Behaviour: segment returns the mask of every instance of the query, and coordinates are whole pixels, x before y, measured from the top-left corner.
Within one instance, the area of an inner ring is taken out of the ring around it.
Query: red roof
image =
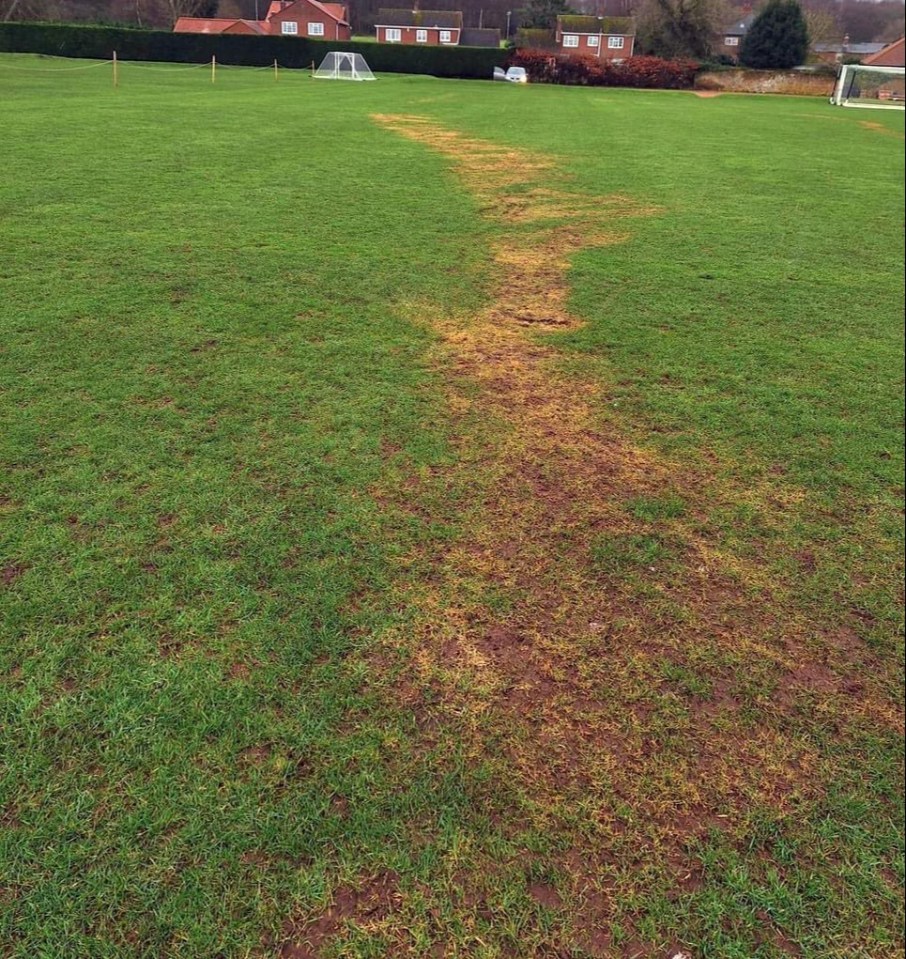
[[[175,32],[197,33],[204,34],[219,34],[238,21],[235,19],[179,17],[173,28]]]
[[[267,24],[263,21],[258,21],[246,19],[240,19],[232,22],[231,27],[227,29],[235,28],[241,25],[249,29],[257,34],[264,35],[268,33]]]
[[[323,3],[318,0],[285,0],[272,0],[266,16],[269,21],[274,16],[287,11],[297,3],[303,5],[308,4],[325,14],[332,19],[342,24],[347,25],[346,17],[347,13],[346,8],[343,4],[335,3]]]
[[[346,9],[344,5],[337,3],[327,3],[319,2],[319,5],[324,8],[327,12],[332,14],[336,19],[342,22],[346,22]]]
[[[881,50],[863,60],[863,65],[870,66],[886,66],[903,67],[906,63],[906,50],[903,49],[906,44],[906,38],[902,37],[901,38],[889,44]]]

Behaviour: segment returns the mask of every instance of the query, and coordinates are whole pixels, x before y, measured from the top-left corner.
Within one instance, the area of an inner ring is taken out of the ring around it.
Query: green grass
[[[624,516],[636,531],[600,534],[591,544],[591,566],[650,604],[666,603],[681,553],[674,527],[711,529],[728,556],[762,561],[784,611],[830,627],[846,620],[874,655],[893,710],[902,710],[903,115],[869,114],[894,135],[863,128],[868,111],[837,111],[816,100],[546,88],[385,76],[372,85],[317,83],[300,74],[224,68],[213,85],[203,70],[125,65],[116,92],[107,67],[69,71],[72,62],[3,55],[0,311],[0,954],[19,957],[276,956],[287,923],[322,913],[339,888],[388,871],[397,878],[396,911],[338,929],[324,956],[520,956],[660,955],[679,942],[695,957],[894,956],[903,944],[902,740],[896,728],[847,725],[845,713],[805,699],[781,722],[812,753],[820,794],[798,811],[749,807],[727,834],[714,829],[688,846],[702,882],[681,888],[626,835],[595,847],[581,806],[553,811],[511,772],[501,739],[488,736],[478,756],[452,726],[427,737],[417,713],[393,696],[396,663],[374,664],[387,636],[408,636],[438,551],[467,535],[470,483],[430,484],[471,448],[448,404],[435,334],[406,320],[412,302],[468,314],[487,302],[491,227],[442,156],[371,123],[371,112],[426,114],[449,129],[558,157],[571,189],[628,196],[662,211],[632,223],[629,242],[578,254],[570,275],[572,306],[588,325],[555,337],[561,365],[600,382],[599,428],[617,430],[689,475],[717,481],[729,494],[705,505],[673,491],[629,500]],[[605,953],[581,936],[564,853],[579,848],[616,890]],[[707,667],[664,662],[656,719],[669,739],[691,702],[716,696]],[[423,510],[406,509],[390,494],[413,476],[425,479]],[[760,677],[739,673],[746,709],[765,695]],[[530,895],[533,881],[558,890],[561,906]],[[498,586],[486,602],[505,612],[512,598]]]

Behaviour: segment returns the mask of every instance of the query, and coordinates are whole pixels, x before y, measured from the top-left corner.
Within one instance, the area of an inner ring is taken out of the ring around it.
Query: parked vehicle
[[[498,81],[506,81],[516,83],[528,83],[528,77],[525,68],[516,66],[508,68],[505,72],[501,67],[495,67],[493,73],[493,80]]]

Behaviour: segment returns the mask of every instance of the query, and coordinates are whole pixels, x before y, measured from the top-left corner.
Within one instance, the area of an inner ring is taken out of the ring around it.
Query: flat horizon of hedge
[[[110,59],[115,51],[119,59],[182,63],[206,63],[213,57],[225,65],[268,66],[276,59],[280,65],[289,68],[308,68],[311,63],[320,64],[326,54],[332,50],[362,53],[372,71],[380,72],[431,75],[435,77],[491,80],[494,67],[504,65],[509,51],[497,48],[421,46],[354,41],[325,41],[288,37],[177,33],[126,26],[29,22],[0,23],[0,52],[37,54],[88,59]]]

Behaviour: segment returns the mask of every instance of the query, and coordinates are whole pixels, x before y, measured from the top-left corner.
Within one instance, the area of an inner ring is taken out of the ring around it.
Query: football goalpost
[[[343,52],[329,52],[324,59],[314,74],[314,78],[331,79],[340,79],[362,81],[375,79],[363,56],[359,53]]]
[[[842,65],[831,100],[832,104],[841,106],[898,109],[903,109],[906,104],[906,67],[871,67],[857,65]]]

